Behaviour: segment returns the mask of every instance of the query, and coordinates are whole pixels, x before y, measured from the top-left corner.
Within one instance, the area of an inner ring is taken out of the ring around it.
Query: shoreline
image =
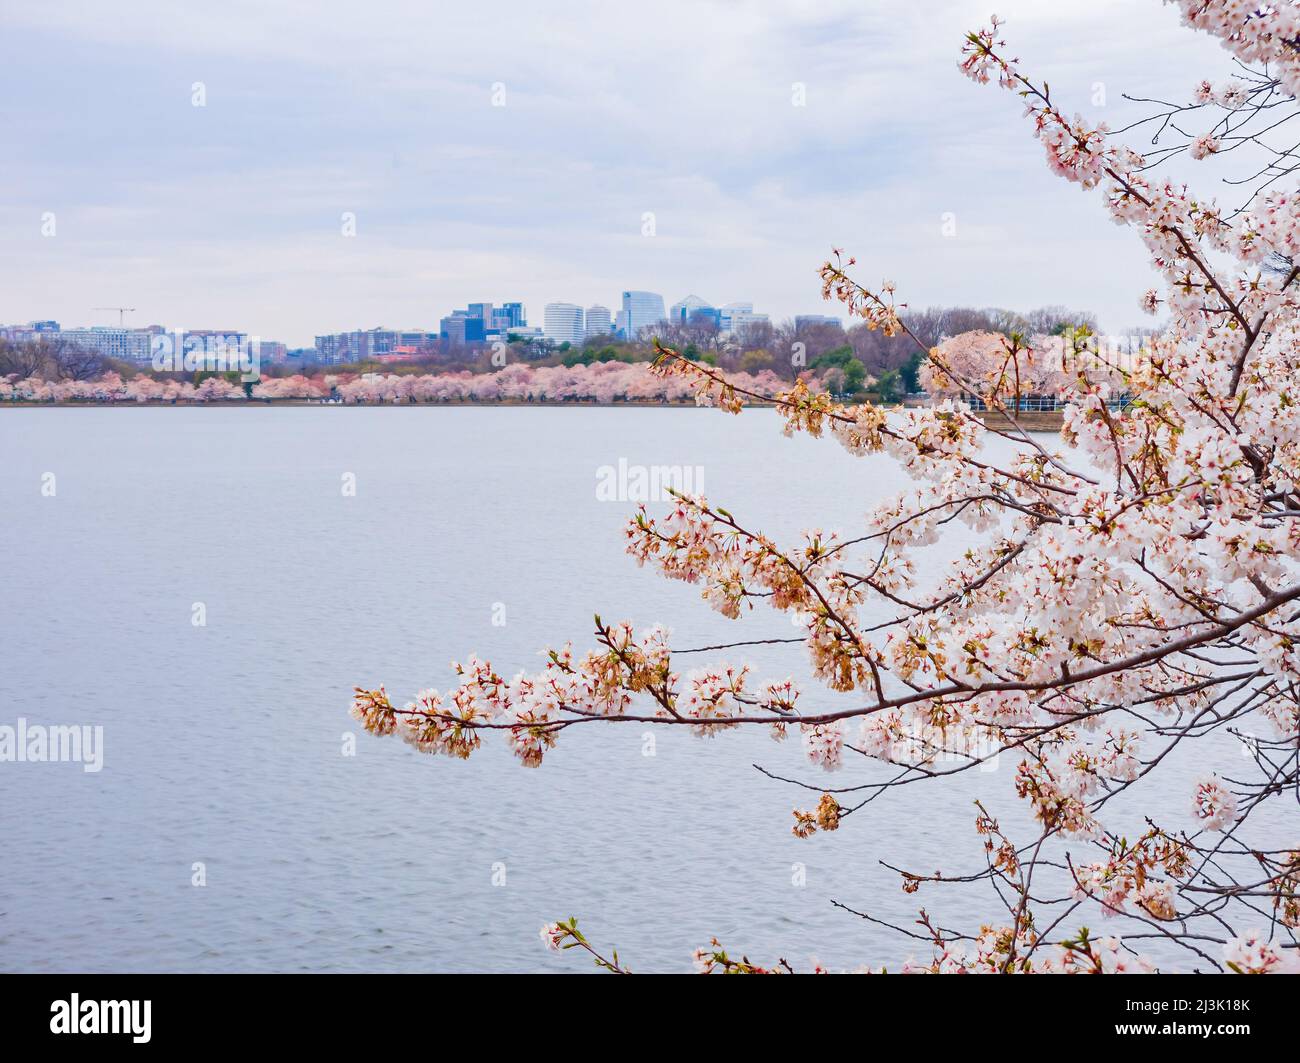
[[[253,407],[315,407],[353,409],[387,409],[473,407],[524,407],[559,409],[567,407],[588,407],[602,409],[628,408],[637,409],[717,409],[711,406],[694,403],[648,403],[644,402],[608,403],[577,399],[565,403],[324,403],[303,399],[275,399],[268,401],[253,398],[252,402],[224,403],[220,402],[208,403],[0,403],[0,409],[245,409]],[[776,409],[776,403],[745,403],[745,409]]]
[[[135,401],[107,402],[85,401],[39,402],[20,400],[0,401],[0,410],[24,408],[33,409],[142,409],[238,409],[300,407],[305,408],[390,409],[413,408],[526,408],[691,409],[716,410],[716,406],[702,406],[693,401],[661,401],[639,400],[607,401],[580,399],[554,401],[538,400],[406,402],[398,403],[333,402],[303,399],[245,399],[204,402],[185,402]],[[1029,432],[1056,433],[1063,427],[1062,411],[1021,411],[1016,419],[1021,429]],[[1003,425],[1002,418],[978,410],[974,415],[987,426]],[[770,401],[750,401],[745,403],[744,409],[775,409],[777,404]],[[891,412],[914,407],[895,404],[883,408]]]
[[[46,408],[147,408],[168,409],[224,408],[235,409],[262,407],[382,408],[505,407],[546,407],[553,408],[576,407],[613,408],[717,409],[710,406],[701,406],[692,400],[679,402],[639,400],[615,401],[582,400],[538,401],[517,400],[511,401],[461,401],[374,403],[355,402],[349,403],[301,399],[253,399],[249,400],[221,400],[209,402],[171,402],[145,401],[98,402],[92,401],[38,402],[20,400],[0,401],[0,409],[17,408],[41,409]],[[746,408],[775,408],[775,402],[746,402]]]

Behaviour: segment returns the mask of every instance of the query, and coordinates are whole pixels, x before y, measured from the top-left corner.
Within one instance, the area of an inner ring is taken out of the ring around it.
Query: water
[[[791,806],[812,807],[817,794],[764,778],[753,765],[820,785],[848,786],[882,774],[862,765],[830,777],[805,763],[794,740],[780,746],[756,731],[703,740],[662,729],[650,758],[640,725],[590,726],[567,732],[540,770],[522,769],[495,734],[469,762],[421,756],[396,740],[366,736],[347,714],[352,685],[385,683],[396,700],[452,680],[449,662],[475,649],[507,674],[538,666],[545,645],[590,645],[591,615],[671,624],[677,646],[792,635],[789,621],[763,609],[734,624],[706,607],[694,588],[639,569],[623,551],[622,525],[635,504],[596,499],[597,468],[618,463],[703,466],[705,492],[746,522],[787,540],[805,525],[854,529],[872,500],[907,483],[887,458],[853,459],[831,441],[784,440],[770,410],[734,417],[696,409],[397,408],[19,409],[0,411],[0,528],[7,546],[0,611],[0,721],[103,725],[104,769],[96,775],[75,764],[0,764],[4,847],[0,875],[0,967],[6,970],[339,971],[582,970],[576,954],[546,952],[537,935],[543,921],[575,914],[594,942],[614,944],[636,970],[689,970],[691,951],[714,936],[757,960],[849,966],[904,959],[914,948],[890,931],[833,908],[830,899],[907,926],[922,903],[947,926],[997,911],[987,893],[935,890],[907,896],[881,859],[922,871],[980,868],[971,801],[980,796],[1012,827],[1019,822],[1010,766],[887,794],[835,833],[801,841],[790,835]],[[762,677],[800,676],[803,650],[761,647],[726,656],[755,662]],[[1186,793],[1158,791],[1147,799],[1187,826]],[[56,496],[41,494],[43,474],[55,474]],[[206,608],[206,627],[191,624],[195,602]],[[344,474],[355,475],[356,497],[343,495]],[[207,885],[191,885],[200,863]]]

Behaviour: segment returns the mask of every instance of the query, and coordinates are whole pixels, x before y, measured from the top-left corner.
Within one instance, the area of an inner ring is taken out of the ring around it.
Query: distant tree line
[[[0,377],[15,376],[24,379],[35,377],[44,380],[91,380],[105,372],[106,360],[97,351],[57,336],[27,341],[16,341],[0,338]]]
[[[429,347],[404,362],[364,361],[321,367],[330,372],[373,373],[401,376],[448,372],[491,373],[513,364],[569,367],[614,362],[631,364],[653,360],[655,339],[681,352],[686,358],[734,372],[756,374],[767,371],[786,381],[813,374],[834,394],[842,396],[868,395],[891,403],[920,390],[921,355],[906,336],[887,337],[858,323],[847,328],[829,322],[759,322],[725,335],[710,318],[699,317],[683,322],[666,322],[644,329],[635,341],[612,335],[591,336],[579,345],[511,335],[506,343]],[[971,331],[995,332],[1010,336],[1059,335],[1082,327],[1097,330],[1093,314],[1049,305],[1023,314],[998,308],[938,307],[902,312],[901,319],[927,347],[936,346],[946,338]],[[52,380],[90,380],[110,371],[128,381],[140,375],[158,377],[150,368],[105,358],[92,350],[56,337],[29,342],[0,341],[0,376]],[[288,378],[304,371],[303,363],[295,360],[283,365],[262,364],[263,379]],[[208,373],[165,373],[159,378],[187,380],[197,386]]]

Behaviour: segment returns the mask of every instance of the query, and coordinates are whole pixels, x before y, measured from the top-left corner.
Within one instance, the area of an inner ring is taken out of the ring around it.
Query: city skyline
[[[907,304],[1029,307],[1062,301],[1094,312],[1114,332],[1141,322],[1129,293],[1150,283],[1141,251],[1093,220],[1084,197],[1061,198],[1048,173],[1013,183],[1042,153],[1026,132],[1004,123],[995,98],[966,91],[951,55],[963,32],[988,16],[980,0],[953,0],[887,14],[836,0],[812,8],[756,3],[740,17],[724,5],[667,3],[649,19],[582,4],[566,20],[524,5],[452,12],[388,0],[361,11],[327,3],[313,20],[240,2],[218,13],[138,2],[113,7],[62,1],[0,13],[10,56],[0,74],[0,106],[14,150],[0,178],[0,319],[19,320],[39,305],[41,316],[96,325],[91,308],[116,304],[141,308],[137,322],[230,322],[297,347],[360,322],[433,325],[423,308],[461,306],[493,287],[540,308],[559,291],[576,305],[611,305],[613,277],[652,291],[742,292],[776,319],[823,310],[817,268],[835,245],[857,256],[864,279],[892,278]],[[1067,107],[1118,127],[1142,111],[1122,94],[1186,97],[1185,69],[1229,70],[1215,43],[1179,31],[1175,10],[1113,3],[1015,3],[997,5]],[[533,46],[508,53],[487,43],[503,23]],[[1130,33],[1118,46],[1103,32],[1121,10]]]
[[[332,361],[341,348],[352,347],[346,337],[367,337],[377,333],[390,337],[393,348],[409,345],[420,346],[442,340],[458,345],[472,345],[511,335],[577,345],[597,336],[616,336],[625,340],[636,339],[644,329],[659,323],[711,322],[723,335],[753,324],[770,322],[769,314],[754,311],[753,302],[735,301],[717,306],[691,294],[666,309],[661,293],[638,290],[623,290],[617,313],[597,302],[588,306],[552,300],[543,307],[540,323],[527,321],[527,307],[522,301],[472,302],[438,317],[435,325],[391,326],[384,324],[346,329],[333,333],[313,333],[313,343],[297,345],[242,329],[211,329],[125,321],[125,313],[138,313],[137,308],[117,307],[96,308],[119,314],[118,325],[70,323],[51,318],[31,318],[12,322],[0,321],[0,336],[16,340],[55,336],[82,342],[96,339],[102,354],[145,362],[150,354],[150,337],[181,332],[190,335],[227,334],[278,348],[281,355],[287,350],[315,350]],[[796,324],[817,322],[841,324],[839,316],[795,315],[790,320]],[[349,352],[364,358],[375,353],[390,354],[388,345],[376,353],[363,340],[362,349]]]

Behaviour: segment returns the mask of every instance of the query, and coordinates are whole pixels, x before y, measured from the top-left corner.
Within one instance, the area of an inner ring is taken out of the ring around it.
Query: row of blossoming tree
[[[514,364],[492,373],[391,374],[299,375],[261,380],[248,389],[228,376],[210,376],[197,383],[141,375],[126,381],[113,372],[94,380],[46,380],[39,378],[0,378],[0,402],[59,403],[159,403],[166,404],[338,400],[350,404],[448,403],[465,402],[684,402],[694,398],[689,382],[653,374],[650,364],[612,362],[569,367]],[[747,392],[769,397],[788,385],[769,370],[753,374],[743,372],[728,374],[728,379]]]
[[[1014,411],[1028,399],[1068,400],[1080,371],[1093,383],[1116,397],[1127,394],[1127,371],[1139,359],[1147,357],[1145,342],[1122,342],[1089,334],[1076,336],[1053,335],[1025,336],[977,330],[947,338],[936,347],[936,354],[921,366],[919,377],[924,390],[933,398],[959,398]]]
[[[1179,0],[1185,23],[1222,40],[1241,70],[1226,86],[1202,85],[1164,128],[1159,160],[1148,159],[1078,116],[1072,117],[1007,54],[996,23],[966,39],[962,70],[1019,95],[1053,172],[1100,196],[1109,214],[1143,241],[1164,287],[1141,300],[1170,321],[1135,366],[1115,368],[1132,400],[1121,412],[1107,408],[1107,381],[1085,368],[1072,377],[1061,446],[1024,433],[1015,419],[1016,353],[1004,345],[977,381],[930,349],[930,372],[987,399],[991,414],[979,420],[959,401],[888,414],[870,405],[845,406],[797,385],[777,397],[787,433],[828,434],[855,455],[889,455],[914,477],[915,488],[877,503],[864,528],[781,543],[705,497],[681,497],[664,512],[639,511],[626,529],[629,553],[671,578],[694,584],[723,615],[737,620],[757,607],[795,614],[819,689],[754,680],[748,668],[722,662],[687,672],[661,629],[597,621],[591,650],[553,649],[543,670],[507,679],[475,656],[459,667],[460,685],[394,704],[383,688],[357,690],[352,712],[376,735],[396,734],[424,752],[469,757],[487,732],[500,731],[525,765],[538,765],[563,734],[619,719],[710,734],[746,726],[802,735],[812,763],[832,771],[851,761],[863,771],[794,813],[796,835],[840,830],[886,789],[940,784],[996,755],[1013,758],[1015,791],[1032,813],[1033,832],[1017,838],[978,804],[971,865],[945,871],[899,867],[906,892],[988,885],[999,900],[976,925],[950,926],[923,910],[915,926],[896,926],[916,955],[903,969],[939,972],[1110,972],[1154,969],[1153,952],[1183,958],[1164,966],[1263,973],[1297,969],[1300,836],[1276,844],[1277,825],[1298,834],[1300,686],[1300,395],[1296,281],[1300,276],[1300,199],[1285,183],[1286,157],[1268,164],[1245,207],[1233,213],[1152,169],[1178,140],[1192,159],[1228,151],[1293,110],[1300,81],[1300,14],[1293,3]],[[862,285],[838,254],[821,269],[826,293],[885,334],[907,334],[891,285]],[[736,413],[754,393],[665,348],[656,368],[667,379],[690,381],[702,403]],[[1185,816],[1167,822],[1152,810],[1176,750],[1192,742],[1205,774],[1184,790]],[[936,583],[913,569],[912,550],[943,539],[954,520],[988,536],[949,564]],[[712,941],[695,954],[701,971],[790,970],[783,959],[754,962]],[[542,928],[548,945],[586,950],[611,971],[627,968],[566,920]],[[1111,819],[1120,794],[1149,810],[1136,834]],[[1110,920],[1104,937],[1087,929],[1099,915]]]

